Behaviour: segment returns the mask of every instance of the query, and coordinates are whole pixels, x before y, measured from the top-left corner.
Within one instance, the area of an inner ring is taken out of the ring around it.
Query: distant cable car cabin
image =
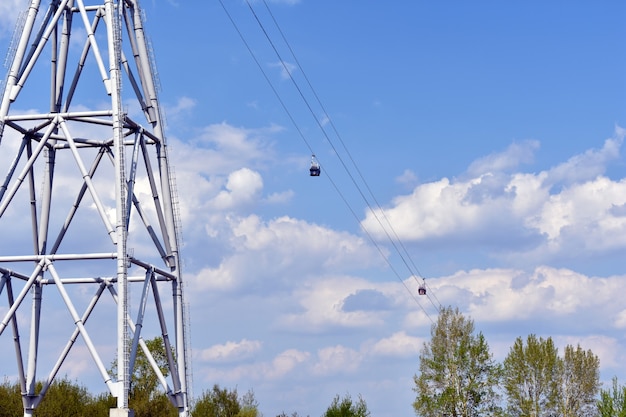
[[[425,281],[419,286],[418,290],[418,294],[421,295],[426,295],[427,291],[426,290]]]
[[[314,154],[313,154],[311,159],[310,176],[320,176],[321,172],[321,169],[319,164]]]

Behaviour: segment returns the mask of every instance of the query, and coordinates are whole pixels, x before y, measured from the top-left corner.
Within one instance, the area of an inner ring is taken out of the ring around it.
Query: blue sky
[[[427,299],[417,297],[417,285],[378,223],[358,190],[349,175],[364,189],[352,159],[419,270],[442,305],[458,306],[486,336],[496,360],[502,360],[515,339],[531,333],[553,337],[559,346],[578,343],[600,356],[603,381],[618,376],[624,383],[626,305],[618,294],[626,292],[626,187],[623,145],[626,111],[625,3],[617,1],[418,2],[276,0],[268,4],[302,67],[297,66],[261,1],[251,3],[312,109],[304,103],[244,1],[222,0],[286,108],[286,113],[218,1],[151,1],[144,2],[147,30],[154,48],[167,118],[171,160],[176,172],[183,225],[185,276],[190,307],[195,395],[217,383],[243,392],[253,389],[265,417],[297,411],[301,415],[320,416],[336,394],[362,395],[374,416],[412,416],[412,378],[418,369],[418,355],[437,313]],[[17,12],[27,2],[15,0],[0,3],[0,51],[8,48]],[[66,372],[96,391],[103,389],[85,351]],[[308,177],[309,143],[324,167],[321,178]],[[327,113],[320,108],[303,75],[310,80]],[[328,115],[339,133],[338,138],[326,119]]]

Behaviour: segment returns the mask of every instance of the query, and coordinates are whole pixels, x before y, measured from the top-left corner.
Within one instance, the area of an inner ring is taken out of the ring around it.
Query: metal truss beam
[[[9,338],[4,333],[12,333],[16,359],[16,372],[23,394],[24,416],[31,416],[79,342],[86,346],[95,369],[111,394],[117,398],[117,408],[111,410],[111,416],[128,416],[132,369],[137,353],[142,351],[152,366],[162,388],[183,417],[189,414],[188,352],[181,267],[175,184],[168,158],[153,55],[146,37],[139,0],[51,0],[44,11],[39,0],[32,0],[18,21],[8,73],[3,82],[0,118],[0,295],[6,294],[6,304],[0,300],[0,342]],[[65,310],[71,334],[46,342],[46,350],[52,350],[50,342],[59,343],[56,360],[45,362],[40,347],[50,332],[42,332],[49,316]],[[162,373],[142,334],[150,322],[164,341],[168,373]],[[105,355],[115,345],[116,375],[105,367]],[[36,384],[43,366],[50,367],[40,391],[36,392]],[[163,286],[170,287],[172,303],[162,303]],[[141,289],[130,296],[130,287],[135,283]],[[137,307],[134,321],[131,303]],[[102,296],[107,289],[112,298]],[[173,341],[168,335],[173,325]]]

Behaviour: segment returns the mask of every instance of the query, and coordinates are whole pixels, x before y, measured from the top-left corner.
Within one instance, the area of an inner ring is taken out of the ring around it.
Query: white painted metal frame
[[[144,31],[139,0],[51,0],[46,12],[40,16],[40,0],[32,0],[18,27],[0,106],[0,157],[7,162],[0,166],[0,236],[12,236],[13,243],[0,246],[0,301],[0,330],[0,336],[12,332],[25,416],[31,416],[58,374],[75,344],[82,340],[110,393],[117,398],[117,406],[110,415],[129,415],[130,376],[138,348],[143,350],[180,416],[188,416],[188,356],[182,278],[179,255],[179,235],[173,177],[170,170],[152,55]],[[49,313],[43,295],[55,290],[65,306],[73,329],[44,382],[42,391],[36,392],[43,322]],[[165,376],[159,369],[141,334],[147,320],[154,319],[166,348],[169,376]],[[92,338],[110,323],[116,317],[116,332],[108,341],[117,350],[117,375],[111,375],[103,360],[102,349]],[[91,315],[101,304],[106,289],[118,307],[105,313],[108,322],[87,326]],[[131,318],[129,288],[134,283],[142,283],[135,320]],[[78,305],[83,301],[70,291],[78,286],[96,290],[80,314]],[[164,306],[160,296],[164,284],[170,284],[173,304]],[[41,73],[48,74],[49,92],[41,89]],[[32,294],[29,324],[19,318],[28,315],[27,294]],[[26,356],[21,333],[29,331]],[[129,244],[138,244],[142,250],[136,256]],[[175,340],[170,342],[168,329],[173,324]],[[136,108],[140,121],[124,108]],[[150,299],[153,312],[146,311]],[[124,95],[122,85],[130,87]]]

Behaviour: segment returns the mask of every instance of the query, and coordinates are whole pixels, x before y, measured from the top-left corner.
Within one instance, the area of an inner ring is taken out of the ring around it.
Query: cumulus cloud
[[[329,277],[325,279],[300,288],[295,291],[294,295],[300,304],[302,311],[285,315],[279,320],[282,326],[289,329],[301,329],[300,331],[318,332],[330,328],[338,327],[353,328],[366,328],[384,324],[385,311],[377,309],[372,310],[352,309],[347,311],[343,308],[346,300],[353,294],[370,285],[365,280],[347,277]]]
[[[206,381],[214,384],[216,380],[223,382],[239,381],[243,379],[247,381],[270,381],[282,379],[297,371],[301,367],[307,364],[311,353],[295,349],[287,349],[274,356],[271,360],[232,366],[225,368],[204,368],[202,373]]]
[[[272,135],[284,129],[275,125],[264,128],[244,128],[231,125],[225,122],[205,126],[193,140],[186,141],[173,137],[170,156],[173,163],[178,167],[177,172],[197,173],[205,177],[226,175],[233,171],[244,167],[253,168],[255,164],[261,164],[273,158],[274,154],[272,139]]]
[[[12,34],[19,16],[27,10],[28,6],[28,2],[25,0],[3,0],[0,4],[0,37],[8,37]]]
[[[557,336],[553,338],[556,344],[560,349],[564,349],[566,345],[579,346],[585,350],[591,350],[600,360],[601,365],[606,368],[620,366],[623,362],[623,354],[617,339],[603,335],[590,334],[582,336]]]
[[[614,322],[616,327],[622,329],[622,328],[626,328],[626,310],[622,310],[618,312],[617,311],[616,317],[615,315]]]
[[[619,342],[607,336],[566,336],[587,328],[599,331],[608,326],[619,327],[623,308],[613,295],[626,290],[626,281],[623,276],[605,278],[588,276],[566,269],[544,267],[528,272],[512,269],[479,269],[429,279],[429,285],[443,303],[459,306],[464,313],[476,321],[479,331],[493,323],[506,325],[510,333],[522,328],[537,334],[552,336],[562,345],[579,343],[585,348],[590,348],[601,357],[603,370],[619,361]],[[407,294],[403,284],[398,282],[373,285],[364,280],[335,277],[323,282],[305,282],[292,294],[300,299],[306,312],[293,327],[302,331],[310,328],[326,334],[338,325],[364,329],[364,334],[372,335],[391,326],[399,326],[394,333],[365,341],[357,337],[343,343],[318,348],[294,346],[266,360],[248,362],[250,358],[261,353],[261,342],[247,339],[216,345],[200,352],[201,361],[229,365],[225,368],[200,368],[204,377],[226,382],[243,380],[261,381],[289,379],[297,372],[312,375],[317,378],[361,372],[364,361],[376,358],[402,360],[416,357],[425,339],[407,334],[409,323],[396,320],[396,316],[351,316],[342,311],[346,299],[355,294],[383,294],[392,301],[395,309],[407,315],[415,314],[417,307]],[[496,340],[504,356],[514,338],[526,334],[509,333],[507,341]],[[263,307],[255,304],[254,311],[264,311]],[[500,338],[504,332],[500,330],[494,334]],[[493,333],[487,337],[490,342],[495,339]]]
[[[337,346],[327,347],[319,350],[317,354],[317,361],[313,368],[313,373],[317,375],[326,375],[340,373],[350,373],[357,370],[363,358],[362,352],[344,346],[338,345]]]
[[[406,185],[413,186],[417,183],[418,179],[417,175],[411,170],[407,169],[403,172],[403,174],[396,178],[396,182]]]
[[[621,293],[626,290],[626,282],[623,276],[605,277],[590,277],[569,269],[540,266],[531,271],[512,269],[478,269],[458,272],[453,275],[429,279],[430,285],[444,305],[456,305],[479,323],[511,323],[534,322],[535,333],[540,333],[542,329],[555,333],[566,332],[577,328],[616,329],[622,325],[623,309],[612,294]]]
[[[283,204],[288,202],[293,198],[295,194],[293,190],[286,190],[286,191],[275,193],[273,193],[267,196],[266,201],[271,204]]]
[[[615,133],[615,137],[610,139],[605,140],[603,148],[597,149],[590,149],[582,154],[573,156],[568,160],[547,171],[547,179],[546,183],[550,185],[561,184],[574,184],[588,181],[602,175],[606,170],[607,164],[620,156],[620,151],[626,131],[618,128]]]
[[[226,223],[225,216],[230,212],[248,211],[260,204],[284,204],[293,197],[293,191],[288,190],[276,191],[264,198],[262,194],[264,186],[261,172],[255,168],[266,164],[274,157],[271,136],[282,128],[273,126],[268,128],[252,129],[237,128],[224,122],[205,127],[198,137],[190,141],[182,141],[173,137],[170,155],[172,164],[176,174],[178,193],[183,200],[180,206],[181,219],[186,230],[199,230],[196,226],[200,224],[211,235],[216,236]]]
[[[502,172],[508,172],[517,168],[522,164],[526,164],[533,161],[535,151],[540,147],[539,142],[534,140],[528,140],[521,142],[511,144],[504,152],[494,153],[478,159],[471,164],[467,171],[467,175],[471,177],[477,177],[487,173]]]
[[[409,381],[417,365],[416,357],[438,312],[426,297],[415,297],[417,284],[411,277],[399,283],[388,271],[377,250],[359,232],[349,232],[302,218],[307,212],[258,213],[263,205],[284,205],[298,197],[293,190],[273,189],[266,168],[278,160],[272,139],[284,129],[278,125],[249,129],[224,122],[198,128],[199,134],[189,141],[170,136],[169,157],[176,171],[184,234],[188,238],[184,272],[195,342],[206,348],[195,351],[195,377],[211,384],[253,381],[258,388],[280,381],[293,387],[295,378],[305,379],[308,387],[329,384],[343,376],[375,385],[379,375],[368,375],[367,365],[378,360],[386,366],[400,363]],[[562,163],[536,171],[531,168],[541,145],[535,140],[515,142],[504,150],[477,159],[461,174],[421,184],[411,169],[406,169],[396,180],[413,191],[392,200],[384,211],[403,241],[423,247],[435,242],[447,250],[457,244],[466,252],[480,246],[483,253],[540,259],[549,261],[551,256],[590,256],[624,249],[626,233],[626,182],[606,175],[608,165],[619,159],[624,133],[618,128],[613,138]],[[626,289],[624,276],[596,276],[539,262],[516,268],[507,266],[460,269],[456,266],[428,278],[432,292],[443,305],[459,306],[504,353],[519,331],[554,336],[560,345],[579,342],[601,357],[603,369],[624,363],[622,339],[601,334],[626,329],[626,310],[617,299]],[[0,1],[0,30],[12,31],[17,11],[24,8],[25,0]],[[175,121],[194,109],[196,101],[183,96],[167,110]],[[60,173],[54,178],[62,192],[79,187],[83,178]],[[72,377],[91,365],[88,353],[80,348],[69,373]],[[386,238],[372,212],[363,221],[363,226],[377,238]],[[218,317],[210,343],[196,326],[205,326],[205,317]],[[136,193],[149,193],[148,183],[136,183]],[[232,339],[233,327],[248,337]],[[112,193],[105,196],[108,209],[113,210]],[[296,4],[299,0],[274,0],[286,4]],[[283,63],[273,66],[287,75]],[[162,297],[167,309],[172,301]]]
[[[233,217],[228,220],[231,233],[229,255],[225,256],[217,267],[208,267],[198,272],[192,280],[195,287],[199,290],[217,289],[228,290],[247,288],[250,290],[263,291],[270,282],[273,290],[292,287],[305,278],[310,279],[316,274],[321,276],[329,271],[337,272],[354,268],[380,265],[382,261],[373,248],[360,237],[286,216],[266,221],[255,215],[243,217]]]
[[[71,360],[67,362],[68,366],[66,366],[65,370],[68,377],[73,378],[78,378],[82,375],[84,375],[89,368],[92,367],[93,361],[91,356],[87,348],[82,346],[75,346],[77,347],[70,352]]]
[[[220,191],[216,197],[211,201],[210,206],[218,210],[225,210],[232,209],[236,207],[249,204],[257,200],[263,188],[263,181],[260,174],[248,168],[242,168],[229,174],[228,179],[225,185],[225,190]]]
[[[199,353],[199,358],[204,361],[213,362],[229,362],[238,361],[250,357],[260,350],[262,346],[262,341],[242,339],[240,342],[234,342],[230,341],[225,343],[212,346],[210,348],[204,349]]]
[[[308,352],[304,352],[294,349],[289,349],[276,356],[272,362],[272,365],[267,374],[270,378],[278,378],[283,376],[288,373],[292,372],[298,365],[309,359],[310,355]]]
[[[390,300],[383,294],[380,291],[371,289],[366,289],[362,290],[358,290],[344,299],[342,309],[347,312],[356,311],[367,311],[386,310],[390,308],[391,306]]]
[[[197,101],[190,97],[182,96],[184,97],[180,97],[174,106],[167,107],[167,113],[168,117],[172,118],[176,118],[196,107]]]
[[[591,149],[549,169],[535,173],[514,172],[519,165],[530,161],[538,144],[532,141],[511,145],[505,152],[481,158],[471,165],[465,176],[458,179],[445,178],[418,185],[411,194],[396,197],[391,205],[383,211],[369,211],[362,223],[363,227],[380,238],[385,237],[379,218],[389,219],[400,238],[406,241],[426,242],[441,241],[470,241],[488,246],[493,252],[502,254],[514,249],[527,248],[528,254],[546,259],[553,254],[567,252],[572,256],[587,256],[594,252],[626,247],[626,218],[620,209],[626,205],[626,181],[612,179],[604,175],[608,164],[619,158],[624,132],[618,128],[614,137],[606,140],[600,149]]]
[[[371,349],[371,354],[388,357],[416,357],[419,353],[422,346],[425,340],[421,338],[410,336],[404,331],[399,331],[389,337],[381,339],[374,344]]]

